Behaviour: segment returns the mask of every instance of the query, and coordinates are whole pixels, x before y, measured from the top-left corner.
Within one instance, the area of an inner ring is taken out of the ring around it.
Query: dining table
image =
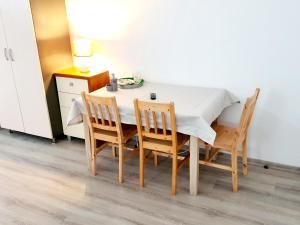
[[[143,86],[135,89],[119,89],[114,92],[107,91],[105,87],[90,93],[91,95],[95,96],[108,97],[115,96],[119,110],[121,122],[127,124],[136,124],[133,100],[136,99],[153,102],[168,103],[173,102],[175,106],[175,111],[177,131],[190,136],[189,145],[190,143],[190,160],[189,167],[190,185],[189,183],[190,194],[197,195],[199,183],[199,139],[209,144],[213,144],[216,137],[216,133],[211,126],[212,122],[218,118],[225,108],[230,106],[239,101],[232,93],[225,89],[221,88],[199,87],[188,86],[168,84],[149,82],[145,81]],[[67,122],[67,126],[71,126],[83,122],[85,133],[85,146],[88,162],[90,163],[91,154],[90,145],[90,135],[88,125],[86,120],[84,106],[80,97],[73,102],[68,115]],[[156,99],[152,101],[150,97],[152,93],[156,93]],[[89,164],[89,169],[91,168]]]

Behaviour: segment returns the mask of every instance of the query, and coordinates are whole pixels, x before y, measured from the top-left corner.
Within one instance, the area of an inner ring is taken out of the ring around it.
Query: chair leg
[[[216,149],[217,152],[215,154],[212,159],[212,161],[216,161],[217,157],[219,153],[220,152]],[[214,149],[216,148],[211,148]]]
[[[176,195],[176,186],[177,180],[176,182],[177,174],[177,154],[173,154],[172,157],[172,195]]]
[[[141,144],[140,145],[140,152],[139,150],[140,154],[140,187],[144,187],[144,173],[145,159],[144,150]]]
[[[190,165],[190,159],[185,163],[187,164],[185,164],[188,169]],[[189,155],[191,151],[191,147],[190,143],[188,143]],[[188,172],[190,171],[189,169]]]
[[[119,183],[123,183],[124,179],[124,148],[123,144],[119,144]]]
[[[117,156],[116,151],[116,146],[112,146],[112,156],[115,157]]]
[[[93,139],[91,141],[91,158],[92,156],[91,161],[91,172],[94,177],[96,174],[96,156],[97,158],[96,151],[96,141],[97,140]]]
[[[158,165],[158,157],[157,153],[153,151],[152,153],[153,155],[153,163],[156,168]]]
[[[237,150],[235,149],[233,149],[231,153],[231,159],[232,175],[232,188],[233,192],[237,192],[238,190],[238,181],[237,164]]]
[[[205,144],[205,160],[206,162],[209,158],[210,148],[208,144]]]
[[[242,154],[243,170],[243,175],[246,176],[248,175],[248,168],[247,153],[247,140],[245,139],[242,144]]]

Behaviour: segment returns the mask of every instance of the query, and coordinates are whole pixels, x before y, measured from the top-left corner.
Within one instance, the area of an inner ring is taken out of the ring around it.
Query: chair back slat
[[[247,98],[240,120],[239,126],[237,130],[238,137],[237,142],[237,144],[241,143],[243,141],[247,134],[254,112],[257,101],[260,91],[260,90],[261,89],[257,88],[253,96]]]
[[[101,123],[103,125],[105,125],[105,120],[104,115],[102,110],[102,106],[96,105],[98,106],[98,110],[100,115]]]
[[[123,135],[120,118],[118,109],[115,97],[103,97],[93,96],[82,92],[82,98],[86,115],[87,120],[91,133],[94,132],[94,129],[98,129],[108,131],[117,131],[118,135],[122,140]],[[99,119],[100,116],[100,121]]]
[[[177,145],[177,135],[175,113],[174,104],[172,103],[167,104],[159,103],[153,103],[140,101],[136,99],[134,101],[136,119],[139,136],[142,138],[140,139],[149,138],[170,141],[172,141],[172,145],[175,146]],[[169,120],[169,130],[167,130],[168,126],[167,121],[167,117]],[[149,117],[149,114],[153,116]]]
[[[106,113],[108,119],[108,123],[111,128],[112,126],[112,122],[110,112],[108,105],[105,105]]]
[[[154,127],[155,134],[158,134],[158,130],[156,117],[156,113],[153,111],[152,110],[152,115]]]
[[[164,112],[161,112],[162,124],[163,130],[163,134],[166,135],[166,129],[167,131],[166,126],[166,117]]]
[[[91,111],[92,111],[92,115],[96,115],[94,117],[96,123],[99,124],[98,115],[96,108],[98,106],[92,103],[89,103]]]
[[[150,132],[150,128],[149,117],[148,118],[149,114],[147,110],[144,110],[144,114],[145,122],[146,125],[145,128],[147,132]]]

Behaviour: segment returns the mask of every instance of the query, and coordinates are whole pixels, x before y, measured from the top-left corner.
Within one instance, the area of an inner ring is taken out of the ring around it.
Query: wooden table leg
[[[199,170],[199,145],[198,138],[193,136],[190,136],[190,177],[190,194],[193,195],[197,195],[198,191]]]
[[[85,117],[83,117],[84,134],[85,136],[85,147],[86,153],[88,164],[88,171],[91,172],[91,148],[90,137],[90,133],[88,125]]]

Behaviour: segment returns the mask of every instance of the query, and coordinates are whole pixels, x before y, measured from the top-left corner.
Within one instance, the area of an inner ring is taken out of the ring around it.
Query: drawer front
[[[72,94],[63,92],[58,92],[60,106],[63,107],[71,107],[73,101],[78,98],[81,98],[81,95],[76,94]]]
[[[56,77],[57,87],[58,91],[61,92],[76,94],[80,94],[83,90],[84,91],[88,92],[88,80],[70,78],[60,77]]]
[[[71,125],[67,127],[67,120],[68,114],[70,110],[70,108],[68,107],[61,107],[61,113],[63,125],[64,134],[70,136],[79,138],[84,139],[84,130],[83,123],[74,125]]]

